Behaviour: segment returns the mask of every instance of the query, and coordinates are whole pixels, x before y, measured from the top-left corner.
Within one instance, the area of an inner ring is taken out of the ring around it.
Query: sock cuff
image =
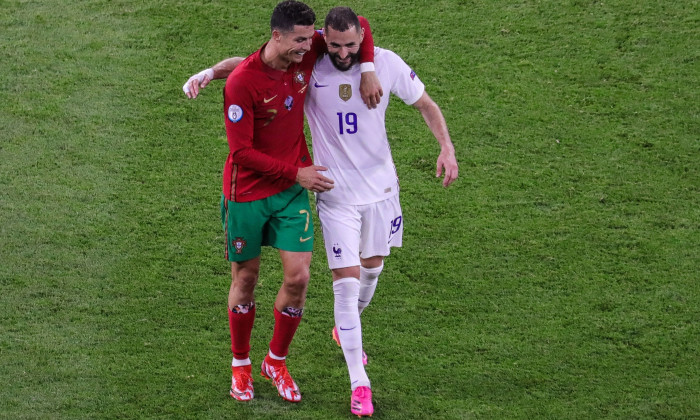
[[[277,310],[275,306],[273,311],[275,314],[275,318],[279,315],[287,316],[291,318],[301,318],[303,314],[304,308],[285,307],[282,311]]]
[[[344,310],[350,310],[350,308],[357,313],[357,308],[361,285],[359,279],[349,277],[351,278],[343,278],[333,282],[334,304],[335,310],[339,310],[341,307]]]
[[[370,274],[377,275],[381,273],[384,267],[384,263],[382,262],[380,266],[372,268],[367,268],[360,266],[360,270],[368,274]]]
[[[251,365],[251,362],[250,358],[242,359],[236,359],[235,356],[232,360],[232,367],[238,367],[242,366]]]
[[[246,314],[250,312],[255,310],[255,303],[256,302],[252,301],[246,304],[240,304],[236,305],[232,308],[228,308],[229,313],[238,314]]]
[[[343,278],[333,281],[334,288],[336,284],[337,285],[340,285],[348,283],[355,283],[359,284],[360,282],[361,281],[357,278],[351,277],[345,277],[347,278]]]

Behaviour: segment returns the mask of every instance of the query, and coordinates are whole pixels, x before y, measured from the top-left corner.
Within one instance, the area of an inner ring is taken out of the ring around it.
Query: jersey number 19
[[[346,132],[349,134],[353,134],[357,132],[357,115],[351,112],[344,115],[342,112],[338,112],[339,130],[339,134],[342,135]]]

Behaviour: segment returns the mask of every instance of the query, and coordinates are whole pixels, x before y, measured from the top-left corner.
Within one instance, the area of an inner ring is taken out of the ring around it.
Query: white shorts
[[[403,221],[398,194],[390,198],[379,202],[363,205],[348,205],[322,200],[317,200],[317,209],[322,229],[328,263],[331,269],[350,267],[360,265],[360,257],[367,258],[378,256],[389,256],[391,247],[402,247]]]

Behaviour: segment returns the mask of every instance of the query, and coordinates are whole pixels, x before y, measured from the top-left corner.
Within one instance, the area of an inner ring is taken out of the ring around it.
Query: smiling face
[[[315,15],[312,9],[301,1],[286,0],[279,3],[273,11],[270,21],[272,36],[267,46],[263,51],[262,60],[274,69],[285,70],[293,63],[300,63],[303,59],[304,54],[310,50],[311,42],[314,32]]]
[[[290,63],[300,63],[303,59],[304,54],[311,49],[312,38],[315,31],[313,25],[308,26],[294,25],[293,30],[289,32],[281,31],[273,31],[273,39],[277,42],[278,46],[279,58]]]
[[[339,70],[346,71],[359,61],[359,48],[363,38],[363,30],[355,26],[350,26],[346,31],[338,31],[329,26],[324,29],[324,36],[328,49],[329,56],[334,66]]]
[[[309,26],[294,25],[291,31],[273,30],[271,39],[263,50],[261,57],[266,64],[275,69],[286,71],[291,64],[295,63],[299,63],[303,60],[304,54],[311,50],[312,38],[315,31],[313,25]]]

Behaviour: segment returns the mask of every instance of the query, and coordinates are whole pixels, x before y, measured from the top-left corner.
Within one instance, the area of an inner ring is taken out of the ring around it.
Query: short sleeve
[[[391,89],[392,93],[404,101],[407,105],[411,105],[418,101],[425,91],[425,87],[423,83],[419,78],[413,69],[408,66],[398,55],[391,51],[386,50],[382,52],[387,54],[390,68],[394,78]]]

